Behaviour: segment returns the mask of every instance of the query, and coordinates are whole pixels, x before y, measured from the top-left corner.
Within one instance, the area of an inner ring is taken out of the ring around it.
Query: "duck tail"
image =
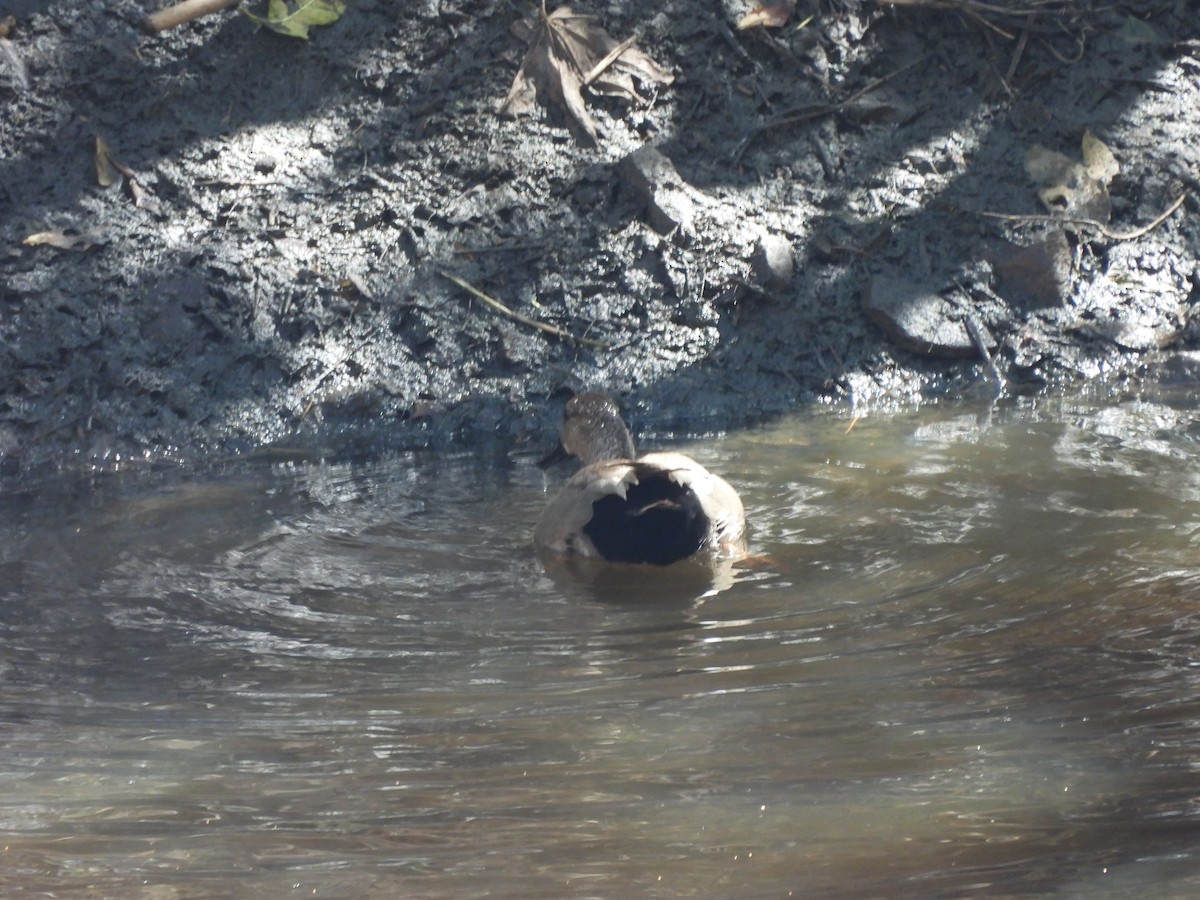
[[[699,499],[691,489],[676,482],[665,473],[657,472],[646,475],[630,486],[625,497],[615,494],[607,495],[594,502],[592,518],[583,529],[603,558],[613,562],[667,565],[694,555],[702,548],[711,530],[711,524]]]

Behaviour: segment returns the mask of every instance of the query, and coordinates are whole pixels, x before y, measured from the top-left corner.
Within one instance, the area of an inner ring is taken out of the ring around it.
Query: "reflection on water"
[[[138,897],[255,896],[955,896],[1024,894],[1194,896],[1200,888],[1200,535],[1200,454],[1178,414],[1147,404],[1095,408],[1043,401],[1005,410],[937,410],[857,421],[822,415],[688,448],[741,488],[752,522],[752,557],[724,575],[723,590],[647,577],[606,583],[541,569],[528,535],[549,489],[533,460],[405,457],[370,466],[282,465],[154,484],[147,478],[49,486],[0,500],[0,893]]]

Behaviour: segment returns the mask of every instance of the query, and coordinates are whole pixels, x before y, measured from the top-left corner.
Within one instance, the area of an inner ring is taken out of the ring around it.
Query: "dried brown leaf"
[[[758,27],[782,27],[789,19],[792,11],[789,3],[762,4],[737,21],[737,30],[743,30]]]
[[[642,52],[632,46],[632,41],[618,42],[604,31],[597,16],[575,13],[566,5],[547,15],[540,16],[532,31],[529,48],[507,96],[498,109],[501,115],[513,117],[530,112],[538,100],[554,103],[564,109],[577,132],[593,143],[598,142],[598,130],[586,107],[582,92],[585,85],[595,92],[641,101],[633,79],[649,84],[670,84],[674,77]]]
[[[98,184],[106,188],[111,186],[119,179],[119,172],[107,142],[102,136],[97,135],[95,141],[95,166]]]
[[[1119,164],[1109,148],[1088,130],[1084,133],[1081,143],[1082,163],[1078,163],[1065,155],[1035,144],[1026,154],[1026,170],[1039,189],[1038,196],[1050,212],[1103,223],[1109,220],[1111,212],[1108,184],[1120,171]]]
[[[95,245],[97,241],[95,235],[89,232],[69,234],[62,229],[33,233],[22,240],[24,246],[47,246],[62,250],[85,249]]]
[[[147,185],[142,183],[136,172],[118,160],[103,137],[97,134],[94,160],[98,183],[105,188],[110,187],[124,177],[135,206],[139,208],[145,208],[155,212],[159,211],[159,206],[155,192]]]
[[[1093,178],[1107,185],[1120,171],[1120,166],[1110,149],[1092,133],[1089,129],[1085,129],[1081,142],[1081,153],[1084,165],[1088,174]]]

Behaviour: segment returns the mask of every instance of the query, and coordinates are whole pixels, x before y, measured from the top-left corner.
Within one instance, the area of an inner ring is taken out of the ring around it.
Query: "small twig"
[[[1023,17],[1035,17],[1048,13],[1056,12],[1069,7],[1069,2],[1033,4],[1029,8],[1007,7],[1002,4],[982,2],[978,0],[886,0],[888,6],[901,6],[949,9],[968,12],[975,15],[991,14],[1016,18]]]
[[[223,186],[230,187],[261,187],[278,186],[284,183],[277,180],[243,180],[219,177],[195,182],[196,186],[201,187]]]
[[[731,30],[722,22],[716,24],[716,30],[718,30],[726,42],[743,61],[757,68],[757,64],[737,39]]]
[[[456,255],[472,255],[490,253],[514,252],[528,250],[543,249],[547,244],[543,241],[532,241],[528,242],[518,242],[481,246],[463,246],[454,248],[452,252]]]
[[[157,34],[205,15],[236,5],[242,0],[182,0],[172,6],[149,15],[143,21],[143,29],[151,34]]]
[[[956,280],[955,285],[966,302],[965,307],[951,300],[952,304],[958,307],[963,313],[963,324],[972,344],[979,355],[986,370],[996,382],[998,391],[1002,391],[1005,384],[1005,380],[996,365],[987,343],[987,339],[980,324],[970,310],[973,305],[973,299],[963,284]]]
[[[886,75],[871,82],[847,98],[834,103],[809,106],[783,113],[753,128],[737,145],[732,156],[732,161],[737,164],[754,137],[773,129],[816,119],[839,112],[909,69],[924,62],[925,56],[903,66]]]
[[[636,34],[619,43],[604,57],[596,63],[584,77],[582,83],[586,86],[590,85],[636,41]]]
[[[1015,49],[1006,74],[1003,79],[1003,83],[1006,91],[1011,98],[1014,92],[1011,87],[1012,82],[1015,76],[1019,63],[1028,43],[1029,31],[1026,29],[1022,30]]]
[[[458,276],[439,269],[438,274],[450,281],[495,310],[524,325],[571,342],[606,350],[611,349],[610,345],[604,342],[575,335],[565,330],[541,321],[526,316],[513,310],[504,304],[488,295]]]
[[[1119,241],[1134,240],[1143,236],[1156,228],[1168,219],[1174,212],[1180,208],[1187,198],[1187,192],[1184,192],[1161,214],[1148,224],[1127,232],[1112,231],[1105,223],[1085,218],[1038,214],[1007,214],[981,210],[981,216],[1009,221],[1036,222],[1047,222],[1082,225],[1094,228],[1107,238]]]
[[[1078,45],[1078,50],[1074,58],[1065,57],[1061,54],[1044,38],[1040,38],[1040,42],[1045,50],[1065,65],[1073,65],[1079,62],[1083,58],[1086,47],[1086,35],[1082,32],[1075,38]]]
[[[964,318],[964,324],[969,336],[987,371],[1002,390],[1005,381],[998,369],[987,345],[986,339],[981,327],[973,315],[967,313]]]
[[[996,375],[997,380],[1001,380],[996,370],[981,327],[972,314],[968,313],[964,317],[964,325],[972,342],[982,361],[989,370]]]
[[[1014,35],[1006,31],[997,24],[987,19],[985,15],[973,8],[968,4],[964,4],[960,11],[968,17],[984,28],[992,30],[1006,40],[1012,40]]]

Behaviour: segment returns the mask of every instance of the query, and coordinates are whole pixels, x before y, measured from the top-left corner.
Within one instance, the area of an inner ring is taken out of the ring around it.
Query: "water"
[[[829,413],[688,447],[742,490],[753,525],[752,557],[727,574],[725,589],[647,579],[609,585],[547,577],[528,544],[533,521],[561,472],[547,480],[528,458],[406,456],[371,465],[252,464],[200,479],[111,478],[88,484],[63,481],[0,502],[0,894],[70,897],[946,897],[1014,895],[1188,897],[1200,892],[1200,453],[1187,420],[1167,405],[1032,401],[994,410],[958,407],[856,421]]]

